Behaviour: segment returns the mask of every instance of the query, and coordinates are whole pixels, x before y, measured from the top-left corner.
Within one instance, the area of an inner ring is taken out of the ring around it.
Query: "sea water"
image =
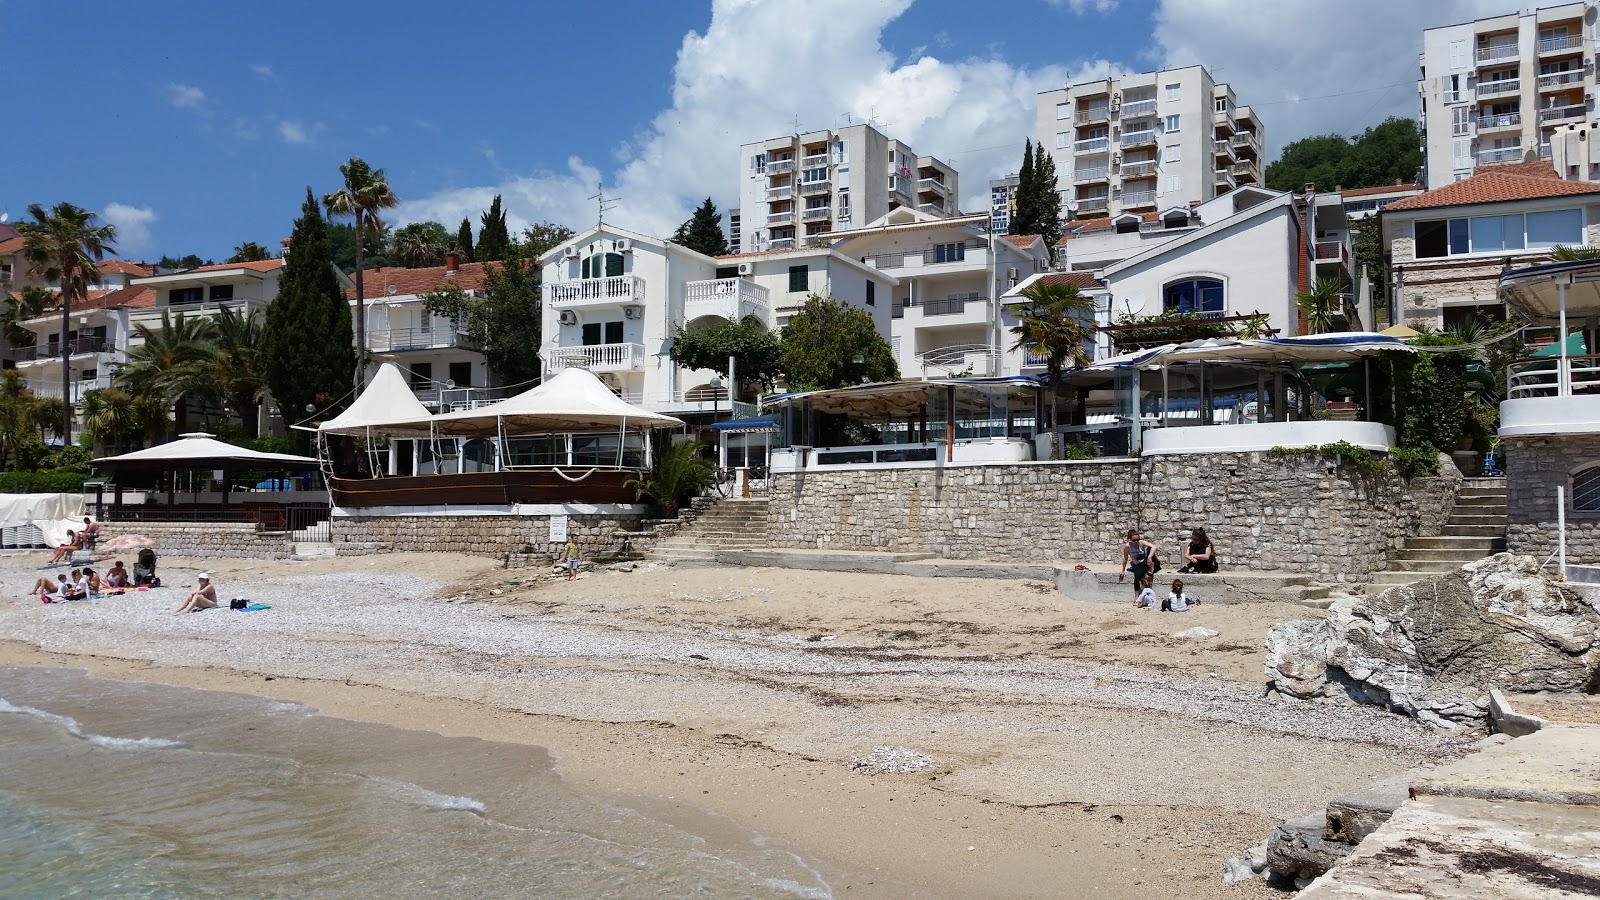
[[[149,684],[102,681],[73,670],[0,668],[0,897],[626,897],[830,897],[829,883],[812,862],[729,825],[712,830],[640,811],[641,805],[595,799],[565,784],[542,749],[329,718],[307,707],[250,696]]]

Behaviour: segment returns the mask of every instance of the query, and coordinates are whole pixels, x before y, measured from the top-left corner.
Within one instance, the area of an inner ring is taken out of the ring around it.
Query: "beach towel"
[[[259,603],[251,603],[238,611],[259,611],[268,610],[272,608],[270,605]]]

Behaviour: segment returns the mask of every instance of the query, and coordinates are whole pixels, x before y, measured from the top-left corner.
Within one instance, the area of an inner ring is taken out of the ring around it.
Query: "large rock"
[[[1577,593],[1540,575],[1535,558],[1502,553],[1412,585],[1396,587],[1370,598],[1344,597],[1334,601],[1325,620],[1281,622],[1268,633],[1266,671],[1274,691],[1297,698],[1341,700],[1382,705],[1439,725],[1475,724],[1485,718],[1490,686],[1513,691],[1578,691],[1592,689],[1600,677],[1600,613]]]

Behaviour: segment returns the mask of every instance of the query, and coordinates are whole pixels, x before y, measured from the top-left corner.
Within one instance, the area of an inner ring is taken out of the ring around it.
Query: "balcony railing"
[[[1477,96],[1481,98],[1516,93],[1520,92],[1520,78],[1515,78],[1485,81],[1479,81],[1477,88]]]
[[[792,237],[778,238],[771,239],[768,243],[767,248],[772,251],[778,251],[791,250],[795,248],[795,239]]]
[[[1075,124],[1084,124],[1107,120],[1109,116],[1109,107],[1105,105],[1081,108],[1075,112],[1074,118]]]
[[[1586,74],[1582,69],[1565,71],[1543,74],[1538,77],[1538,86],[1540,90],[1557,89],[1582,83]]]
[[[1586,115],[1587,107],[1583,104],[1573,104],[1565,106],[1549,108],[1543,108],[1539,110],[1539,122],[1542,124],[1547,122],[1558,121],[1573,118],[1582,118]]]
[[[1541,358],[1512,364],[1507,371],[1507,399],[1511,400],[1538,397],[1570,396],[1575,393],[1589,394],[1600,390],[1600,355],[1576,355],[1566,357],[1564,378],[1560,357]]]
[[[1140,131],[1124,132],[1121,138],[1121,144],[1125,147],[1139,146],[1156,143],[1157,139],[1156,131],[1151,129]]]
[[[1240,132],[1231,137],[1230,142],[1233,148],[1237,150],[1246,150],[1253,154],[1259,153],[1259,147],[1255,137],[1251,132]]]
[[[1229,169],[1219,169],[1215,170],[1216,183],[1227,186],[1229,189],[1236,188],[1238,184],[1237,180]]]
[[[640,277],[628,275],[563,282],[544,284],[545,301],[548,306],[556,308],[590,304],[633,303],[643,302],[645,297],[645,283]]]
[[[825,167],[828,163],[828,157],[825,152],[820,154],[808,155],[801,159],[801,168]]]
[[[1257,171],[1254,165],[1249,163],[1239,163],[1232,166],[1230,169],[1231,174],[1237,179],[1249,179],[1253,181],[1258,179]]]
[[[368,350],[378,353],[454,348],[458,347],[477,349],[478,345],[468,335],[447,326],[435,328],[410,328],[367,331]]]
[[[942,202],[925,202],[918,204],[917,208],[922,211],[938,215],[947,215],[948,211]]]
[[[1482,64],[1501,60],[1516,59],[1519,54],[1519,46],[1515,43],[1487,47],[1478,50],[1476,58],[1478,63]]]
[[[1108,179],[1109,168],[1106,164],[1092,167],[1074,167],[1073,179],[1074,183],[1088,183],[1102,181]]]
[[[942,299],[934,299],[910,303],[905,305],[920,308],[925,316],[957,315],[964,312],[968,303],[985,303],[988,298],[977,292],[954,296]]]
[[[831,206],[824,206],[819,207],[808,207],[802,211],[802,221],[807,222],[814,222],[832,219],[832,211]]]
[[[1477,161],[1481,164],[1492,164],[1517,161],[1522,160],[1522,150],[1519,146],[1484,150],[1480,150],[1477,155]]]
[[[1102,211],[1107,209],[1109,204],[1109,199],[1105,196],[1095,196],[1097,197],[1077,198],[1077,202],[1080,212],[1089,212]]]
[[[1157,100],[1149,99],[1123,103],[1120,110],[1121,117],[1125,120],[1145,117],[1155,115],[1157,108]]]
[[[742,278],[713,279],[685,282],[685,318],[690,320],[708,315],[739,319],[752,315],[765,320],[769,306],[768,293],[766,288]]]
[[[816,196],[830,193],[832,189],[831,182],[825,179],[821,181],[813,181],[805,183],[800,186],[800,194],[803,196]]]
[[[1153,160],[1132,162],[1121,163],[1120,170],[1121,177],[1125,179],[1152,176],[1157,173],[1157,163]]]
[[[964,262],[979,259],[984,246],[981,242],[972,241],[958,245],[948,244],[879,254],[862,257],[863,262],[880,270],[903,267],[911,263],[920,261],[924,265],[932,265]]]
[[[917,185],[919,191],[935,191],[946,194],[949,194],[949,187],[941,179],[928,177],[923,177],[918,180]]]
[[[793,172],[795,169],[795,160],[791,158],[786,159],[770,160],[765,164],[764,171],[765,175],[775,175]]]
[[[76,379],[71,382],[71,402],[75,404],[81,402],[88,391],[110,388],[112,382],[111,375],[99,375],[93,379]],[[45,379],[36,381],[29,381],[27,386],[36,398],[59,398],[63,396],[61,380],[57,379]]]
[[[1541,54],[1568,50],[1581,49],[1582,45],[1582,39],[1580,35],[1568,35],[1562,36],[1543,38],[1538,41],[1537,50]]]
[[[796,211],[793,208],[785,211],[769,213],[766,218],[766,224],[770,226],[775,225],[788,225],[793,223]]]
[[[1124,208],[1131,208],[1147,206],[1153,206],[1156,201],[1156,192],[1152,190],[1141,190],[1139,191],[1124,191],[1121,197],[1121,203]]]
[[[1228,139],[1218,139],[1214,141],[1214,152],[1216,156],[1230,160],[1234,157],[1232,145]]]
[[[15,352],[16,363],[27,363],[42,360],[54,359],[59,360],[63,356],[60,341],[30,347],[18,348]],[[80,337],[68,341],[66,345],[69,355],[110,352],[116,349],[103,337]]]
[[[505,387],[458,387],[448,388],[425,382],[412,386],[412,392],[423,405],[437,412],[447,412],[481,407],[505,398],[510,395],[510,389]]]
[[[1478,128],[1480,132],[1489,131],[1494,131],[1520,128],[1521,122],[1520,111],[1495,115],[1481,116],[1478,120]]]
[[[918,354],[917,358],[924,368],[938,369],[953,373],[970,370],[974,375],[986,376],[995,374],[998,370],[1000,349],[992,345],[977,343],[970,343],[935,348]]]
[[[637,343],[617,343],[580,346],[569,346],[553,348],[545,351],[544,356],[547,368],[553,372],[568,368],[582,368],[594,371],[616,371],[641,369],[645,366],[646,356],[644,345]]]
[[[783,187],[770,188],[766,191],[765,198],[768,202],[778,202],[788,200],[792,198],[794,194],[792,186],[781,186]]]
[[[1109,145],[1109,141],[1107,137],[1098,137],[1074,141],[1074,153],[1086,153],[1101,152],[1106,151]]]

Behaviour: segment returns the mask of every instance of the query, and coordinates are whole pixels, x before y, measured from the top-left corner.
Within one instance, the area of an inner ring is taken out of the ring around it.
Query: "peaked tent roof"
[[[318,460],[302,456],[261,452],[216,440],[214,435],[196,432],[181,435],[178,440],[122,455],[95,459],[96,464],[153,469],[181,468],[187,466],[201,467],[221,463],[257,464],[262,467],[313,467],[318,465]]]
[[[503,420],[506,433],[537,433],[608,429],[631,425],[641,428],[683,427],[681,420],[629,404],[614,393],[591,372],[580,368],[567,368],[548,378],[538,386],[507,399],[482,407],[429,417],[404,425],[426,429],[431,424],[438,434],[461,436],[486,436],[498,434]]]
[[[395,423],[427,419],[431,414],[415,396],[396,364],[385,362],[369,384],[349,407],[333,419],[323,423],[315,429],[323,433],[344,434],[362,433],[371,428]],[[426,424],[416,430],[427,432]]]

